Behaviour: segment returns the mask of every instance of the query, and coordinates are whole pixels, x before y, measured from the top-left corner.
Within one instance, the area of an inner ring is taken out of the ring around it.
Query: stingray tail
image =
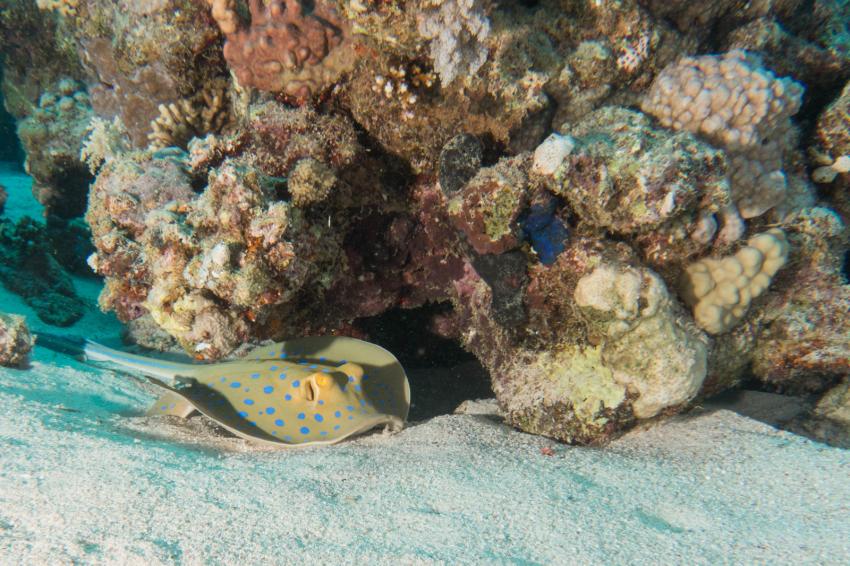
[[[85,339],[73,336],[62,336],[48,333],[38,332],[36,335],[36,344],[50,350],[83,360],[85,357]]]
[[[122,369],[137,371],[146,375],[159,378],[170,379],[177,375],[190,375],[198,368],[193,364],[187,364],[163,360],[136,355],[110,348],[83,338],[72,336],[63,336],[47,333],[38,332],[36,336],[36,344],[57,352],[74,357],[80,360],[90,362],[103,362],[117,366]]]

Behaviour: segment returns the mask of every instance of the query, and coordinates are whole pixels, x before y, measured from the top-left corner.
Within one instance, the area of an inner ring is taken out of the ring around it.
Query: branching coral
[[[103,163],[111,160],[130,149],[129,139],[119,117],[115,117],[111,122],[98,117],[93,117],[87,129],[88,134],[83,143],[79,158],[87,164],[92,174],[96,173]]]
[[[210,133],[219,133],[231,119],[227,97],[223,87],[203,90],[200,95],[190,99],[182,99],[176,103],[162,104],[158,107],[160,114],[151,124],[152,131],[148,136],[151,149],[161,149],[167,147],[178,147],[186,149],[190,140],[195,137],[201,137]]]
[[[326,0],[317,0],[309,10],[301,0],[249,0],[251,22],[249,28],[241,25],[233,3],[225,0],[209,0],[213,16],[227,39],[224,49],[224,55],[241,85],[276,92],[281,91],[304,98],[330,84],[349,68],[353,60],[353,51],[342,46],[347,36],[347,27]]]

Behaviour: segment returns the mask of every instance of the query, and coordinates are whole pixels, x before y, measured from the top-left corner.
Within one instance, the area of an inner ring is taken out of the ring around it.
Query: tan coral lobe
[[[781,229],[772,229],[751,238],[748,243],[733,255],[719,259],[707,258],[694,263],[687,268],[681,289],[683,299],[694,308],[694,317],[698,325],[710,333],[717,334],[729,331],[744,318],[752,301],[766,291],[773,277],[788,259],[788,245],[785,234]]]

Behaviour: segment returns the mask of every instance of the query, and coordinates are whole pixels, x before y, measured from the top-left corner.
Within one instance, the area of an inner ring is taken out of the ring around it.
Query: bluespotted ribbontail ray
[[[178,363],[121,352],[87,340],[77,340],[41,333],[37,337],[37,343],[50,349],[81,357],[88,362],[106,362],[126,371],[137,371],[166,391],[147,414],[168,414],[186,417],[196,410],[236,435],[254,441],[284,447],[332,444],[381,425],[387,425],[396,430],[402,428],[410,407],[409,383],[402,366],[392,354],[380,346],[349,337],[308,337],[258,347],[241,359],[209,364]]]

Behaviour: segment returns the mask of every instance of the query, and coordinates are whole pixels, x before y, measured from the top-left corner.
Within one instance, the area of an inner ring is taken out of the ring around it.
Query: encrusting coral
[[[7,367],[21,367],[26,364],[30,352],[34,344],[34,340],[22,316],[0,313],[0,365]]]
[[[304,98],[331,84],[343,72],[349,69],[352,63],[352,50],[342,45],[347,36],[347,29],[344,21],[339,18],[329,2],[318,0],[308,9],[300,0],[248,0],[251,17],[250,26],[243,26],[232,2],[220,0],[208,0],[213,16],[227,39],[224,48],[224,55],[241,86],[275,92],[282,91],[297,97]]]

